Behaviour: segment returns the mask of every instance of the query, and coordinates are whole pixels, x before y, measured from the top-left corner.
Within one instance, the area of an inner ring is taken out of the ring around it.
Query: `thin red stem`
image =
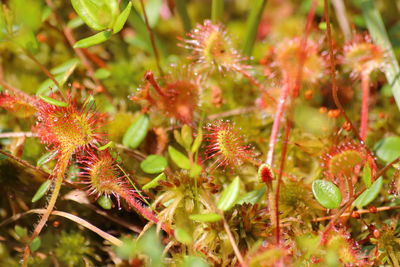
[[[336,73],[335,64],[336,66],[335,58],[333,52],[333,45],[332,38],[330,21],[329,12],[329,5],[328,0],[324,0],[324,14],[326,22],[327,28],[326,34],[327,38],[328,45],[329,47],[330,69],[332,84],[332,96],[335,104],[340,111],[340,114],[343,115],[348,124],[349,124],[352,131],[357,138],[361,141],[362,141],[357,130],[354,126],[340,102],[339,98],[338,97],[338,90],[336,78]]]
[[[368,115],[369,95],[369,75],[367,72],[363,72],[361,76],[362,92],[362,97],[361,118],[360,133],[360,137],[364,142],[365,140],[367,131],[368,123]]]
[[[287,146],[290,134],[292,127],[292,123],[291,119],[288,118],[285,125],[284,136],[283,144],[280,163],[280,171],[278,175],[278,176],[275,199],[275,215],[276,227],[275,231],[276,237],[276,243],[280,245],[280,231],[279,212],[279,208],[280,190],[282,182],[283,171],[284,169],[288,146]]]
[[[156,224],[160,224],[161,228],[167,233],[170,235],[173,235],[173,231],[170,226],[165,224],[165,223],[160,222],[154,213],[149,209],[145,207],[140,203],[138,199],[137,199],[131,194],[125,190],[119,190],[121,191],[116,193],[122,198],[133,208],[141,215],[150,221]]]
[[[269,99],[275,104],[276,104],[276,99],[271,95],[269,93],[265,87],[265,86],[252,76],[252,75],[242,68],[238,66],[234,66],[234,69],[248,79],[251,84],[257,87],[263,92],[264,92]]]
[[[267,158],[266,163],[270,166],[272,166],[274,153],[275,146],[277,142],[277,139],[281,122],[284,113],[287,100],[290,90],[291,86],[289,82],[285,82],[282,88],[282,91],[278,102],[277,109],[274,120],[270,137]]]
[[[160,64],[160,58],[158,49],[155,41],[155,37],[152,29],[149,23],[148,17],[147,14],[143,0],[138,1],[140,2],[142,9],[144,17],[146,27],[149,34],[152,47],[156,61],[156,64],[160,75],[163,75],[163,71]]]

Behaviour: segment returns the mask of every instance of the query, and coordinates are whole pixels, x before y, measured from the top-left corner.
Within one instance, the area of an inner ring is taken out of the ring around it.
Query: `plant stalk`
[[[155,37],[152,29],[149,23],[148,17],[147,14],[143,0],[140,0],[140,2],[142,9],[144,17],[146,28],[149,34],[152,47],[156,61],[156,64],[160,75],[163,76],[163,71],[161,67],[160,58],[159,52],[155,41]]]
[[[212,3],[212,7],[211,18],[213,23],[223,22],[222,21],[223,17],[224,5],[224,0],[213,0]]]
[[[252,7],[248,18],[242,51],[244,55],[251,56],[252,52],[255,42],[259,25],[267,0],[253,0]]]
[[[190,18],[188,14],[187,7],[187,0],[176,0],[175,2],[178,13],[182,22],[183,27],[185,31],[185,32],[189,32],[191,29],[191,23]]]
[[[54,188],[50,199],[47,206],[46,211],[43,215],[39,222],[36,226],[25,248],[23,258],[23,265],[24,267],[28,265],[28,260],[30,253],[30,249],[29,247],[32,241],[38,236],[45,225],[46,224],[51,213],[54,209],[64,179],[64,175],[68,165],[70,157],[72,156],[72,152],[67,152],[60,156],[58,167],[56,164],[56,178],[54,181]]]
[[[272,166],[275,146],[277,142],[278,135],[281,122],[290,90],[291,86],[289,82],[285,82],[282,88],[282,90],[277,106],[277,111],[276,111],[274,120],[270,137],[269,144],[268,149],[269,147],[266,163],[270,166]]]
[[[369,94],[370,94],[369,89],[369,73],[365,72],[364,71],[361,75],[362,93],[362,101],[361,114],[360,135],[361,140],[365,141],[366,137],[367,130],[368,124],[368,114]]]

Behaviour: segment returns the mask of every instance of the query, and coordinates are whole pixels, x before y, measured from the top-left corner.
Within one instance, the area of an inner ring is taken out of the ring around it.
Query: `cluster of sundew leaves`
[[[318,4],[307,41],[308,49],[302,52],[307,13],[312,9],[313,1],[257,1],[234,1],[218,11],[224,1],[212,1],[214,20],[210,20],[210,7],[202,1],[144,1],[147,18],[143,14],[141,1],[90,1],[80,0],[25,3],[21,0],[12,0],[2,7],[0,16],[2,65],[0,106],[4,108],[0,122],[5,138],[0,140],[7,155],[0,159],[0,177],[2,194],[0,215],[3,219],[46,204],[46,193],[51,193],[52,181],[47,179],[49,173],[57,172],[60,150],[68,151],[90,143],[90,150],[69,157],[62,193],[57,202],[58,209],[78,216],[121,239],[124,243],[113,246],[81,227],[78,231],[88,233],[84,238],[64,219],[51,216],[42,235],[29,242],[29,235],[37,220],[30,215],[19,222],[2,226],[2,261],[8,265],[18,264],[19,252],[28,244],[31,251],[30,266],[43,266],[54,262],[71,266],[121,264],[160,266],[212,266],[216,265],[279,266],[303,265],[326,266],[366,266],[384,264],[399,266],[398,252],[399,235],[396,210],[400,176],[395,165],[378,178],[379,170],[400,156],[399,112],[395,104],[391,89],[382,72],[391,66],[389,48],[381,47],[370,40],[366,26],[369,22],[360,12],[368,7],[369,1],[351,1],[346,4],[348,18],[358,35],[351,40],[344,40],[346,33],[333,18],[334,42],[339,99],[357,130],[361,121],[367,122],[366,139],[361,142],[340,114],[331,96],[328,53],[329,47],[324,37],[327,25],[323,18],[323,5]],[[51,114],[53,119],[70,121],[53,131],[52,124],[35,132],[39,139],[29,132],[35,128],[36,101],[45,101],[46,109],[64,113]],[[399,11],[395,4],[376,1],[390,35],[395,54],[399,51],[396,20]],[[267,158],[272,124],[280,119],[292,131],[287,141],[282,133],[275,143],[273,164],[262,164]],[[299,76],[302,81],[298,96],[286,102],[288,112],[281,117],[276,116],[277,104],[285,85],[294,87]],[[363,71],[368,74],[368,118],[362,115],[362,88]],[[353,196],[353,203],[327,234],[329,219],[323,217],[338,214]],[[94,128],[99,126],[104,141],[92,143],[80,138],[80,133],[90,137]],[[276,206],[281,225],[280,242],[276,243]],[[146,227],[147,219],[166,230],[160,233]],[[61,146],[48,152],[39,140]],[[255,46],[250,56],[248,45],[255,35]],[[141,239],[130,231],[134,229],[143,230]],[[85,115],[96,116],[107,114],[99,121]],[[89,102],[98,114],[86,109]],[[75,42],[66,43],[72,32]],[[103,181],[90,178],[92,172]],[[66,94],[75,104],[62,98]],[[278,186],[281,194],[275,200]],[[244,23],[250,11],[246,29]],[[85,49],[73,51],[71,47]],[[280,165],[285,160],[284,170]]]

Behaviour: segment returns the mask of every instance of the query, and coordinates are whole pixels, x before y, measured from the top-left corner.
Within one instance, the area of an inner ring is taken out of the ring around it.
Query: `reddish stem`
[[[282,90],[278,103],[277,107],[277,111],[276,111],[271,133],[269,143],[269,151],[268,151],[266,163],[270,166],[272,166],[274,153],[275,144],[277,143],[277,139],[281,122],[285,108],[287,100],[290,90],[292,86],[289,82],[285,82],[282,88]]]
[[[145,80],[149,82],[158,93],[162,96],[166,97],[166,95],[163,91],[159,86],[154,78],[154,75],[152,71],[147,71],[144,76]]]
[[[156,224],[160,224],[161,228],[167,233],[170,235],[173,235],[173,231],[170,226],[165,224],[165,223],[160,222],[154,213],[149,209],[143,206],[138,199],[135,198],[131,193],[126,191],[127,190],[119,190],[121,191],[116,193],[122,198],[133,208],[141,215],[150,221],[151,221]]]
[[[367,131],[368,121],[368,114],[369,94],[369,73],[367,72],[363,72],[361,76],[362,92],[362,97],[361,118],[360,133],[360,137],[364,142],[365,140]]]
[[[276,104],[276,99],[271,95],[267,92],[267,90],[263,84],[262,84],[249,73],[241,67],[239,66],[234,66],[234,69],[248,79],[251,84],[257,87],[263,92],[265,93],[268,98],[272,101],[272,103]]]
[[[284,137],[282,150],[280,164],[280,171],[278,175],[278,176],[275,199],[275,215],[276,227],[275,231],[276,237],[276,243],[279,244],[280,242],[280,231],[279,212],[279,208],[280,190],[282,182],[283,171],[284,169],[286,156],[287,154],[287,145],[290,134],[290,132],[292,128],[292,122],[290,118],[288,118],[286,122],[284,133]]]
[[[332,82],[332,96],[335,104],[340,111],[340,114],[343,115],[350,127],[355,136],[361,141],[362,141],[357,130],[354,126],[340,102],[338,95],[338,90],[336,78],[336,74],[335,65],[336,65],[335,58],[333,52],[333,46],[329,14],[329,4],[328,0],[324,0],[324,14],[326,22],[327,28],[326,32],[327,40],[329,48],[330,67],[330,71]]]

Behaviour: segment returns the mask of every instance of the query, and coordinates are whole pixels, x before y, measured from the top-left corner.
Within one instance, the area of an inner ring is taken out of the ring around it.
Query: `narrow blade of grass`
[[[244,41],[243,49],[242,50],[244,55],[250,56],[252,53],[257,33],[258,28],[267,0],[254,0],[254,3],[252,3],[252,7],[247,21],[246,30]]]
[[[383,70],[390,85],[392,89],[392,92],[396,102],[397,106],[400,111],[400,79],[399,81],[400,69],[393,51],[392,45],[390,41],[386,30],[380,13],[375,4],[373,0],[363,0],[361,4],[362,11],[370,34],[376,44],[380,46],[385,52],[387,61],[385,65]]]

